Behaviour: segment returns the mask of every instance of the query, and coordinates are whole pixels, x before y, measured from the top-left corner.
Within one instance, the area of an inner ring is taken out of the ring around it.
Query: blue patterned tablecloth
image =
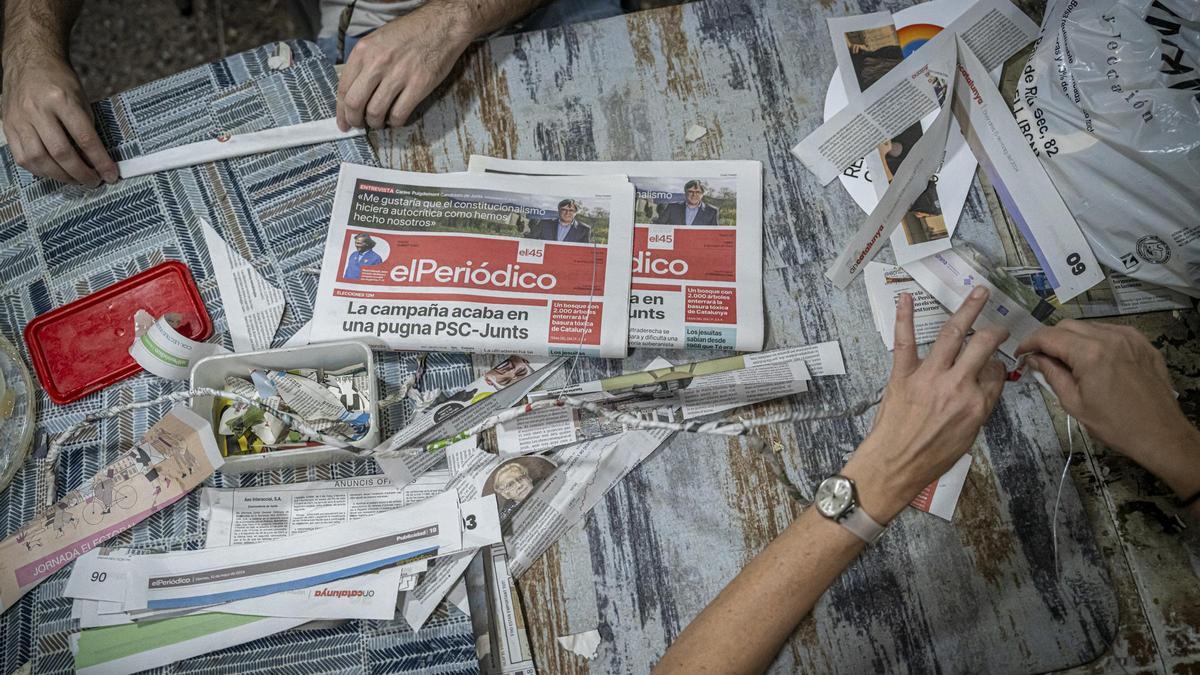
[[[220,338],[230,348],[221,301],[198,221],[206,220],[286,296],[287,307],[274,344],[282,343],[309,318],[340,161],[376,165],[366,138],[288,149],[149,175],[89,191],[34,177],[16,166],[7,147],[0,148],[0,333],[20,348],[29,365],[21,331],[32,318],[167,260],[181,260],[190,267]],[[337,76],[312,43],[292,42],[295,65],[278,71],[267,68],[272,45],[180,73],[93,104],[100,134],[118,160],[217,136],[218,132],[243,133],[333,116]],[[444,605],[422,631],[415,633],[403,622],[352,621],[333,628],[291,631],[175,664],[162,672],[478,672],[469,618]],[[9,673],[28,661],[36,673],[70,671],[73,663],[67,637],[78,629],[63,593],[69,567],[34,589],[0,618],[0,668]],[[64,450],[58,474],[58,493],[69,491],[136,441],[166,408],[129,413],[100,424]],[[59,407],[39,390],[38,430],[56,434],[88,413],[116,404],[151,398],[183,386],[144,373],[71,404]],[[205,528],[195,493],[116,538],[112,544],[164,550],[201,547]],[[327,466],[209,478],[208,485],[223,486],[288,483],[378,473],[372,461],[366,460]],[[0,497],[0,536],[7,536],[36,513],[43,490],[31,459]],[[473,377],[467,356],[433,355],[426,364],[425,386],[447,388],[466,384]],[[416,366],[415,354],[377,353],[381,392],[393,392]],[[381,410],[385,434],[403,426],[412,410],[406,400]]]

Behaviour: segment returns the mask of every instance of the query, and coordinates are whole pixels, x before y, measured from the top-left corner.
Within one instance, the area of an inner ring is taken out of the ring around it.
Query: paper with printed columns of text
[[[335,480],[245,488],[204,488],[200,495],[201,517],[208,521],[206,548],[254,543],[273,540],[345,523],[382,512],[405,507],[436,496],[445,490],[450,478],[448,471],[431,471],[420,476],[411,484],[399,489],[384,475],[363,476]]]
[[[927,103],[941,101],[939,116],[909,153],[879,204],[826,273],[838,287],[845,287],[875,255],[943,160],[951,111],[978,161],[988,174],[1002,201],[1041,263],[1058,296],[1067,301],[1103,279],[1102,271],[1073,219],[1029,149],[1005,103],[990,81],[987,65],[970,50],[973,45],[997,65],[1034,37],[1037,28],[1006,0],[982,0],[863,93],[856,101],[795,147],[792,151],[819,175],[823,169],[814,158],[813,140],[826,137],[830,148],[846,142],[865,153],[933,110]],[[884,104],[897,105],[913,114],[900,116],[908,124],[891,126],[867,120],[888,109]],[[857,155],[848,158],[836,171],[856,160]],[[913,92],[924,92],[920,97],[909,96]],[[1004,36],[1010,43],[996,41]]]
[[[633,187],[624,176],[536,177],[471,173],[429,174],[342,164],[314,304],[312,342],[358,337],[383,343],[392,349],[517,354],[528,356],[571,354],[623,358],[627,352],[633,233]]]
[[[486,511],[495,509],[494,497],[459,506],[457,494],[449,491],[419,503],[356,520],[351,527],[337,525],[273,541],[216,549],[138,556],[125,601],[126,610],[194,607],[264,595],[294,588],[301,588],[378,569],[386,566],[454,553],[485,539],[500,540],[500,531],[466,533],[470,522],[487,523],[495,520]]]
[[[524,161],[472,155],[468,166],[471,172],[538,176],[627,175],[635,188],[634,259],[630,304],[629,346],[680,349],[708,348],[758,352],[763,347],[762,274],[762,164],[756,161],[632,161],[628,162]],[[686,188],[694,180],[700,181],[704,193],[699,204],[688,211]]]
[[[927,344],[935,340],[942,326],[950,316],[936,299],[926,291],[903,268],[872,261],[865,267],[864,278],[876,327],[889,351],[894,349],[896,307],[901,293],[909,293],[913,296],[914,308],[913,321],[916,344]]]
[[[978,0],[918,50],[861,93],[848,92],[849,105],[793,147],[792,152],[815,174],[822,185],[827,185],[844,169],[940,107],[949,81],[938,82],[927,77],[932,62],[936,62],[940,71],[946,67],[942,62],[955,52],[956,36],[961,35],[969,48],[983,59],[985,72],[996,68],[1036,37],[1039,28],[1008,0]]]
[[[263,350],[270,347],[284,310],[285,302],[282,291],[269,283],[248,260],[238,254],[233,245],[225,241],[208,222],[201,220],[201,228],[217,282],[226,322],[235,351],[240,352]]]

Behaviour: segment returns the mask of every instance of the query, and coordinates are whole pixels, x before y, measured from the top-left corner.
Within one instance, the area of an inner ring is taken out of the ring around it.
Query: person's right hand
[[[2,102],[4,131],[16,163],[32,173],[66,183],[95,187],[103,180],[113,184],[118,178],[118,168],[104,147],[96,130],[78,77],[65,60],[40,53],[37,58],[19,58],[13,63],[5,62]]]
[[[1183,498],[1200,491],[1200,435],[1183,414],[1175,398],[1163,357],[1138,330],[1129,327],[1067,319],[1052,327],[1041,328],[1019,346],[1019,353],[1029,353],[1026,364],[1042,373],[1065,410],[1086,427],[1093,437],[1129,457],[1164,480]]]

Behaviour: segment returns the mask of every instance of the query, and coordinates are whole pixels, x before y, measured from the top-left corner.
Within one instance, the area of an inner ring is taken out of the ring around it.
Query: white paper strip
[[[204,163],[281,149],[357,137],[366,134],[366,129],[354,129],[344,132],[338,129],[335,117],[243,134],[231,134],[212,139],[189,144],[118,162],[119,172],[122,179]]]

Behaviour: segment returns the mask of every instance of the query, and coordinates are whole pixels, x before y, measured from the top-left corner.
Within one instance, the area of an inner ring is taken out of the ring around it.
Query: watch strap
[[[886,530],[885,526],[879,524],[856,504],[840,517],[837,522],[852,533],[870,545],[878,540]]]

